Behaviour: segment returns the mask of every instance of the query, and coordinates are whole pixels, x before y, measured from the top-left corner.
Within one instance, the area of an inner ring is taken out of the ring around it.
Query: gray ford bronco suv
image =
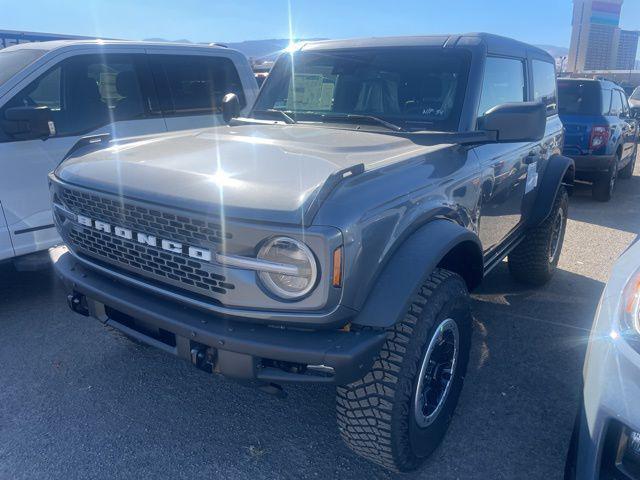
[[[554,60],[545,52],[517,41],[486,34],[459,35],[315,42],[299,45],[278,58],[249,116],[238,118],[238,99],[230,93],[221,106],[228,124],[208,129],[116,140],[100,137],[85,138],[49,177],[56,223],[67,247],[54,266],[68,290],[70,307],[138,340],[184,358],[200,368],[277,392],[288,382],[336,384],[338,428],[347,445],[357,453],[394,471],[415,470],[442,440],[456,407],[466,372],[472,334],[469,294],[490,270],[508,256],[509,269],[517,280],[540,286],[554,273],[562,245],[574,168],[572,161],[560,155],[564,132],[557,114]]]

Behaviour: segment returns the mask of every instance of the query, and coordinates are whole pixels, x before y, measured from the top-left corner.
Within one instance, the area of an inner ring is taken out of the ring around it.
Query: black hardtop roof
[[[528,53],[554,61],[553,57],[542,49],[507,37],[486,33],[467,33],[461,34],[418,36],[379,37],[307,42],[300,46],[300,50],[306,51],[311,50],[331,50],[351,48],[398,47],[418,46],[447,48],[464,47],[472,48],[484,45],[488,54],[503,55],[517,57],[526,57]]]
[[[606,79],[596,78],[576,78],[562,77],[558,79],[558,82],[573,83],[591,83],[595,84],[596,83],[600,84],[604,87],[609,88],[615,88],[622,89],[622,87],[615,82]]]

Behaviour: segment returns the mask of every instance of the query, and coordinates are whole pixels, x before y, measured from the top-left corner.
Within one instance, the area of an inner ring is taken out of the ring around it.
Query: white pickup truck
[[[221,122],[220,108],[223,95],[232,91],[239,97],[241,107],[247,114],[257,95],[258,87],[247,59],[239,52],[220,46],[203,46],[161,43],[89,40],[21,44],[0,51],[0,261],[12,258],[27,264],[35,257],[26,255],[45,250],[59,242],[51,213],[47,176],[60,162],[78,140],[85,136],[108,133],[115,137],[141,136],[169,131],[209,127]]]

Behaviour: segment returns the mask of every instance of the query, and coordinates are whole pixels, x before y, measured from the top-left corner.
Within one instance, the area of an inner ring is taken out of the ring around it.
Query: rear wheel
[[[342,438],[351,449],[360,455],[391,470],[403,472],[417,469],[442,441],[452,417],[461,391],[468,361],[472,329],[469,299],[466,285],[461,277],[449,271],[438,269],[423,284],[402,321],[389,330],[386,341],[371,370],[363,379],[337,389],[337,419]]]
[[[638,151],[638,146],[636,143],[635,147],[634,152],[628,164],[622,169],[620,171],[619,175],[621,179],[627,179],[632,178],[635,167]]]
[[[618,167],[621,155],[619,151],[614,161],[607,172],[596,178],[593,184],[592,196],[595,200],[603,202],[608,202],[612,197],[618,174]]]
[[[509,254],[508,263],[510,272],[516,280],[530,285],[539,286],[548,282],[554,273],[557,266],[562,248],[566,228],[568,209],[568,194],[566,188],[561,186],[557,194],[550,214],[542,224],[528,231],[524,240]]]

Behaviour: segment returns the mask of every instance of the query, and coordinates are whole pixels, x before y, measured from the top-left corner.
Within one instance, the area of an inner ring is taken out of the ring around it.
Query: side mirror
[[[228,124],[232,119],[240,116],[240,103],[238,98],[236,94],[232,93],[228,93],[223,97],[222,104],[222,113],[224,121]]]
[[[630,108],[629,117],[631,118],[640,119],[640,106],[634,106]]]
[[[56,134],[56,132],[51,111],[48,107],[44,106],[40,107],[29,107],[15,107],[6,109],[2,121],[3,131],[13,138],[24,140],[33,139],[45,139]]]
[[[544,104],[539,102],[523,102],[521,103],[506,103],[495,107],[490,110],[484,115],[478,119],[478,128],[490,132],[495,132],[496,138],[496,142],[501,143],[533,142],[541,140],[544,136],[546,128],[546,108]]]

